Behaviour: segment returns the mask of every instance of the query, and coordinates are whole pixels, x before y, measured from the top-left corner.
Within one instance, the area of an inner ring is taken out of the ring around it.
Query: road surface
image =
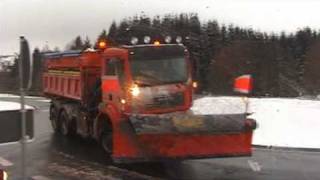
[[[210,179],[237,180],[241,179],[250,180],[271,180],[275,179],[284,180],[299,179],[301,180],[320,179],[320,152],[315,152],[280,150],[260,148],[255,148],[252,157],[194,160],[179,162],[166,162],[162,164],[144,164],[122,165],[115,165],[104,155],[102,150],[95,142],[75,137],[71,138],[64,138],[53,133],[48,119],[49,101],[43,98],[27,98],[27,104],[36,107],[35,116],[35,140],[31,143],[29,143],[27,149],[28,153],[27,160],[28,164],[27,171],[28,177],[35,180],[76,179],[135,179]],[[20,148],[19,144],[0,146],[0,167],[8,171],[11,179],[20,179]],[[0,100],[13,101],[19,101],[18,97],[1,97]]]

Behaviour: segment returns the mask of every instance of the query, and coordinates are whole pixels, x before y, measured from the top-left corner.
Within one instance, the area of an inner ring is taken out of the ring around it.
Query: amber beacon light
[[[105,49],[107,47],[107,43],[104,41],[100,41],[98,44],[99,49]]]
[[[160,41],[155,41],[154,44],[155,45],[157,46],[160,45]]]

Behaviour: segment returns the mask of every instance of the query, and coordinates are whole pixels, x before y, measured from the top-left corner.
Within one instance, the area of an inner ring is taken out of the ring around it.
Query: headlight
[[[130,90],[132,95],[132,96],[136,97],[140,94],[140,90],[138,86],[139,85],[134,84],[131,88]]]
[[[192,81],[192,86],[193,88],[197,88],[198,86],[198,84],[195,80],[193,83]]]
[[[120,99],[120,103],[122,104],[126,104],[126,100],[124,99]]]

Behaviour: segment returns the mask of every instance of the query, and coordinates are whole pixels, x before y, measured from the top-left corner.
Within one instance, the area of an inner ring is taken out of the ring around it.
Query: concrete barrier
[[[0,101],[0,144],[5,143],[18,142],[21,138],[21,113],[19,108],[17,108],[21,105],[18,103]],[[34,135],[34,128],[33,130],[34,125],[33,122],[34,110],[31,106],[27,106],[26,118],[26,122],[27,134],[29,137],[29,139],[33,139]]]

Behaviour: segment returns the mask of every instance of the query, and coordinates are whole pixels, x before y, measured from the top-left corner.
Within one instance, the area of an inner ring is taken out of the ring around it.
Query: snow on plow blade
[[[219,115],[200,115],[177,113],[172,114],[158,115],[132,115],[128,117],[132,128],[134,129],[134,133],[137,140],[135,144],[138,144],[139,157],[133,157],[133,159],[141,158],[140,160],[184,159],[199,158],[221,157],[236,156],[247,156],[251,155],[252,132],[256,127],[256,122],[251,119],[247,119],[245,114]]]
[[[256,125],[254,120],[250,119],[246,119],[246,115],[244,114],[215,115],[197,115],[191,114],[173,113],[175,114],[155,115],[136,115],[130,116],[130,121],[134,128],[136,134],[163,134],[167,133],[174,134],[213,134],[231,134],[240,133],[255,129]]]

